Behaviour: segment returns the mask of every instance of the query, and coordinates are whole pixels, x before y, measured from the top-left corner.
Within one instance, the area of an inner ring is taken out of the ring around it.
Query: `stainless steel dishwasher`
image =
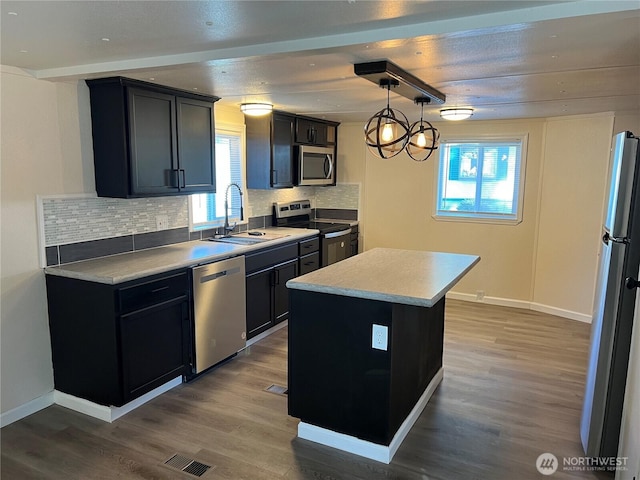
[[[194,335],[195,339],[195,373],[199,373],[221,361],[233,355],[246,346],[245,263],[245,256],[241,256],[214,263],[193,268]]]

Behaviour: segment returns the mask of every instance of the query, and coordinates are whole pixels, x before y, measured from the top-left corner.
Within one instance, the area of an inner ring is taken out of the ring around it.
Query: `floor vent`
[[[176,454],[169,459],[164,463],[165,465],[185,473],[198,477],[202,476],[212,467],[205,464],[189,458]]]
[[[268,387],[265,390],[268,392],[280,395],[288,395],[288,388],[280,385],[273,384]]]

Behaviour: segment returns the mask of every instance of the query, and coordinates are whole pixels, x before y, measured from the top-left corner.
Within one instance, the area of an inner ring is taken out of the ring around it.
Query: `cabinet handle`
[[[176,188],[180,188],[179,174],[179,170],[177,169],[172,169],[171,171],[172,177],[170,181],[171,181],[171,187]]]
[[[272,181],[272,185],[274,185],[278,183],[277,180],[277,170],[271,170]]]
[[[161,287],[151,290],[151,293],[157,293],[161,291],[166,290],[170,287],[168,286],[164,286],[162,287]]]
[[[274,272],[275,274],[275,285],[279,285],[280,283],[279,274],[279,270],[275,270]]]
[[[186,174],[184,169],[180,169],[179,172],[181,173],[182,177],[182,186],[179,188],[186,188]]]

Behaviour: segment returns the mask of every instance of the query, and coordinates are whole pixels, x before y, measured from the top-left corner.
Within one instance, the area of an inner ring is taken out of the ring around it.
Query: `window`
[[[229,183],[236,183],[246,192],[244,173],[245,169],[244,152],[244,126],[218,125],[216,129],[215,148],[216,180],[216,194],[199,194],[191,195],[189,200],[191,230],[221,226],[224,224],[225,210],[225,194]],[[230,188],[229,193],[229,223],[240,222],[241,196],[236,188]]]
[[[467,139],[458,141],[442,140],[440,147],[440,153],[435,218],[440,219],[463,219],[467,220],[512,223],[519,223],[522,218],[522,197],[524,185],[524,170],[526,150],[526,135],[516,138]]]

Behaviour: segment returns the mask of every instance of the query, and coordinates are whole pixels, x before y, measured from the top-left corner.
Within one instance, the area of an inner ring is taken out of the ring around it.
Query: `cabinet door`
[[[286,286],[287,281],[297,276],[298,268],[298,260],[296,259],[274,268],[274,320],[276,324],[285,320],[288,319],[289,309],[289,291]]]
[[[176,108],[176,101],[174,96],[161,93],[134,88],[128,88],[129,116],[130,180],[131,193],[135,195],[146,194],[168,195],[178,192],[178,176],[175,114]]]
[[[275,188],[284,188],[293,186],[293,163],[294,159],[293,146],[293,138],[294,118],[288,115],[274,114],[272,126],[272,143],[271,186]]]
[[[187,296],[182,297],[120,316],[120,331],[124,396],[125,403],[159,386],[176,377],[187,373],[189,357],[189,306]]]
[[[296,133],[295,138],[297,143],[303,144],[322,145],[327,145],[327,136],[328,134],[327,129],[328,125],[322,122],[317,122],[310,119],[302,118],[296,118]]]
[[[273,326],[273,302],[272,285],[273,269],[269,268],[246,276],[246,316],[247,338],[251,338]]]
[[[178,161],[179,187],[182,192],[215,192],[215,173],[214,140],[215,136],[213,104],[202,101],[177,97],[176,101],[177,115]]]

